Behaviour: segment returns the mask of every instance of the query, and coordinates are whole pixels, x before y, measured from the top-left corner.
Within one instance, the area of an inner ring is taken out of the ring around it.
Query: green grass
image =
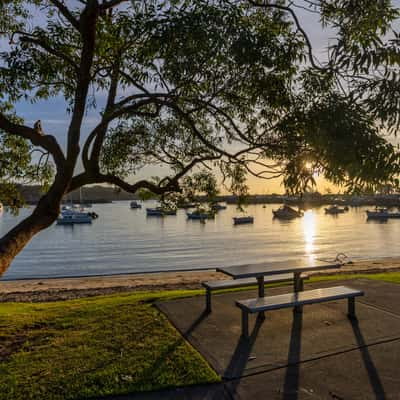
[[[366,279],[377,280],[400,284],[400,272],[385,272],[387,273],[364,274],[344,274],[329,276],[330,275],[324,276],[319,276],[311,277],[309,281],[310,283],[323,281],[342,280],[359,279],[361,278]]]
[[[5,361],[0,362],[0,399],[73,399],[158,389],[162,388],[219,381],[219,377],[199,354],[186,342],[159,311],[149,302],[158,298],[176,297],[177,292],[170,293],[118,295],[53,303],[32,304],[16,303],[0,303],[0,349],[14,349]],[[179,296],[189,294],[180,291]]]
[[[215,382],[221,380],[201,356],[184,340],[163,315],[152,304],[155,300],[170,299],[203,294],[202,289],[188,291],[140,292],[130,294],[119,294],[53,303],[0,303],[0,399],[73,399],[120,394],[194,384]],[[313,277],[307,282],[363,278],[400,283],[400,272],[375,274],[356,274]]]

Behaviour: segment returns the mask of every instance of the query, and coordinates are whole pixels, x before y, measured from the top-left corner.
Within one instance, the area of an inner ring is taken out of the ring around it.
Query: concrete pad
[[[302,314],[295,314],[289,309],[273,311],[266,314],[267,318],[261,322],[254,316],[250,316],[250,341],[241,340],[241,324],[240,311],[234,304],[234,300],[255,297],[256,291],[246,291],[213,296],[213,312],[209,314],[204,313],[204,296],[159,303],[158,306],[183,335],[200,351],[221,376],[228,379],[242,377],[261,372],[270,371],[331,355],[335,355],[370,345],[387,342],[400,338],[400,318],[391,312],[385,312],[374,306],[356,300],[356,312],[358,316],[358,323],[352,322],[346,317],[347,301],[343,300],[327,303],[305,306]],[[367,294],[371,285],[371,293],[379,290],[379,295],[388,311],[393,303],[400,303],[400,291],[398,286],[395,294],[392,284],[381,283],[381,289],[375,286],[376,282],[366,280],[361,282],[331,282],[319,285],[315,284],[306,287],[334,286],[343,284],[363,289]],[[271,295],[288,292],[291,288],[283,287],[268,290]],[[373,301],[373,295],[368,295],[368,301]],[[390,297],[386,299],[385,292]]]
[[[358,300],[362,302],[386,311],[394,313],[400,316],[400,288],[399,284],[366,279],[355,279],[357,280],[347,281],[346,284],[355,288],[356,289],[360,289],[365,291],[365,296],[364,296]],[[314,286],[322,287],[321,283],[311,285]],[[329,282],[329,286],[332,286],[332,282]]]
[[[289,400],[317,399],[342,400],[398,400],[400,396],[400,376],[398,372],[398,364],[400,356],[400,339],[389,343],[374,345],[331,356],[321,358],[317,360],[307,362],[233,381],[226,384],[232,394],[232,399],[245,400],[263,399],[274,400],[280,399]]]

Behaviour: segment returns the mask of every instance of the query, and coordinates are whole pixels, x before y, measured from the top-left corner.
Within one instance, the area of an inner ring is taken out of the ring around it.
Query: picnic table
[[[253,277],[257,279],[258,287],[258,297],[265,297],[264,282],[264,276],[285,274],[290,273],[294,273],[294,292],[303,291],[303,282],[301,278],[301,273],[319,270],[335,269],[340,267],[341,263],[337,261],[332,261],[330,262],[318,260],[301,259],[303,260],[276,262],[270,262],[255,264],[240,265],[234,266],[217,268],[217,271],[230,276],[234,279],[248,278]]]
[[[248,323],[248,314],[257,313],[259,317],[264,318],[264,312],[283,308],[294,307],[294,312],[302,312],[302,306],[308,304],[312,304],[343,299],[348,299],[348,318],[355,318],[355,297],[364,295],[364,292],[344,286],[341,286],[310,290],[304,291],[302,273],[320,270],[324,270],[333,269],[341,267],[342,263],[336,260],[332,261],[301,259],[301,260],[278,262],[271,262],[256,264],[240,265],[228,267],[217,268],[217,271],[228,275],[237,280],[243,279],[256,278],[258,286],[258,297],[245,300],[237,300],[236,305],[242,310],[242,335],[245,339],[249,337]],[[285,294],[266,297],[264,287],[265,281],[265,277],[271,278],[271,276],[281,276],[284,274],[290,274],[293,276],[294,288],[294,292]]]

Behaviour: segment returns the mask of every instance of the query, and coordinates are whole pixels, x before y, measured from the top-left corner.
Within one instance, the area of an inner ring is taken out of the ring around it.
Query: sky
[[[17,113],[24,118],[27,125],[32,126],[37,120],[41,119],[43,128],[46,133],[50,133],[56,136],[60,144],[65,148],[66,137],[66,133],[69,122],[69,116],[66,112],[66,105],[62,98],[55,98],[31,104],[30,102],[21,102],[16,105]],[[311,41],[314,52],[317,58],[321,60],[325,59],[327,46],[334,40],[334,32],[322,29],[317,15],[305,11],[300,8],[296,10],[303,27]],[[283,193],[284,189],[279,179],[267,180],[259,179],[249,176],[248,183],[251,194],[260,194]],[[82,137],[84,139],[88,133],[97,123],[99,119],[98,111],[91,110],[86,114],[83,128]],[[163,170],[155,167],[148,167],[137,176],[133,176],[128,179],[132,182],[138,178],[145,178],[163,174]],[[335,191],[341,190],[335,187],[321,177],[316,177],[318,190],[324,192],[328,189]],[[99,93],[97,100],[100,107],[104,100]],[[393,3],[400,7],[400,0],[394,0]]]

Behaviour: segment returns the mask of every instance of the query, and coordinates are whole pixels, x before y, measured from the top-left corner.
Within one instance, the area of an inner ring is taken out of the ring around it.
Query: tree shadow
[[[369,377],[370,383],[375,395],[376,399],[382,400],[386,399],[386,396],[378,371],[375,366],[370,355],[369,351],[358,323],[358,319],[351,319],[351,323],[353,331],[355,337],[366,369]]]
[[[298,398],[299,380],[299,372],[300,366],[299,366],[301,354],[301,336],[302,326],[303,312],[293,312],[293,320],[290,341],[288,353],[288,363],[284,380],[283,395],[283,400],[295,400]]]

